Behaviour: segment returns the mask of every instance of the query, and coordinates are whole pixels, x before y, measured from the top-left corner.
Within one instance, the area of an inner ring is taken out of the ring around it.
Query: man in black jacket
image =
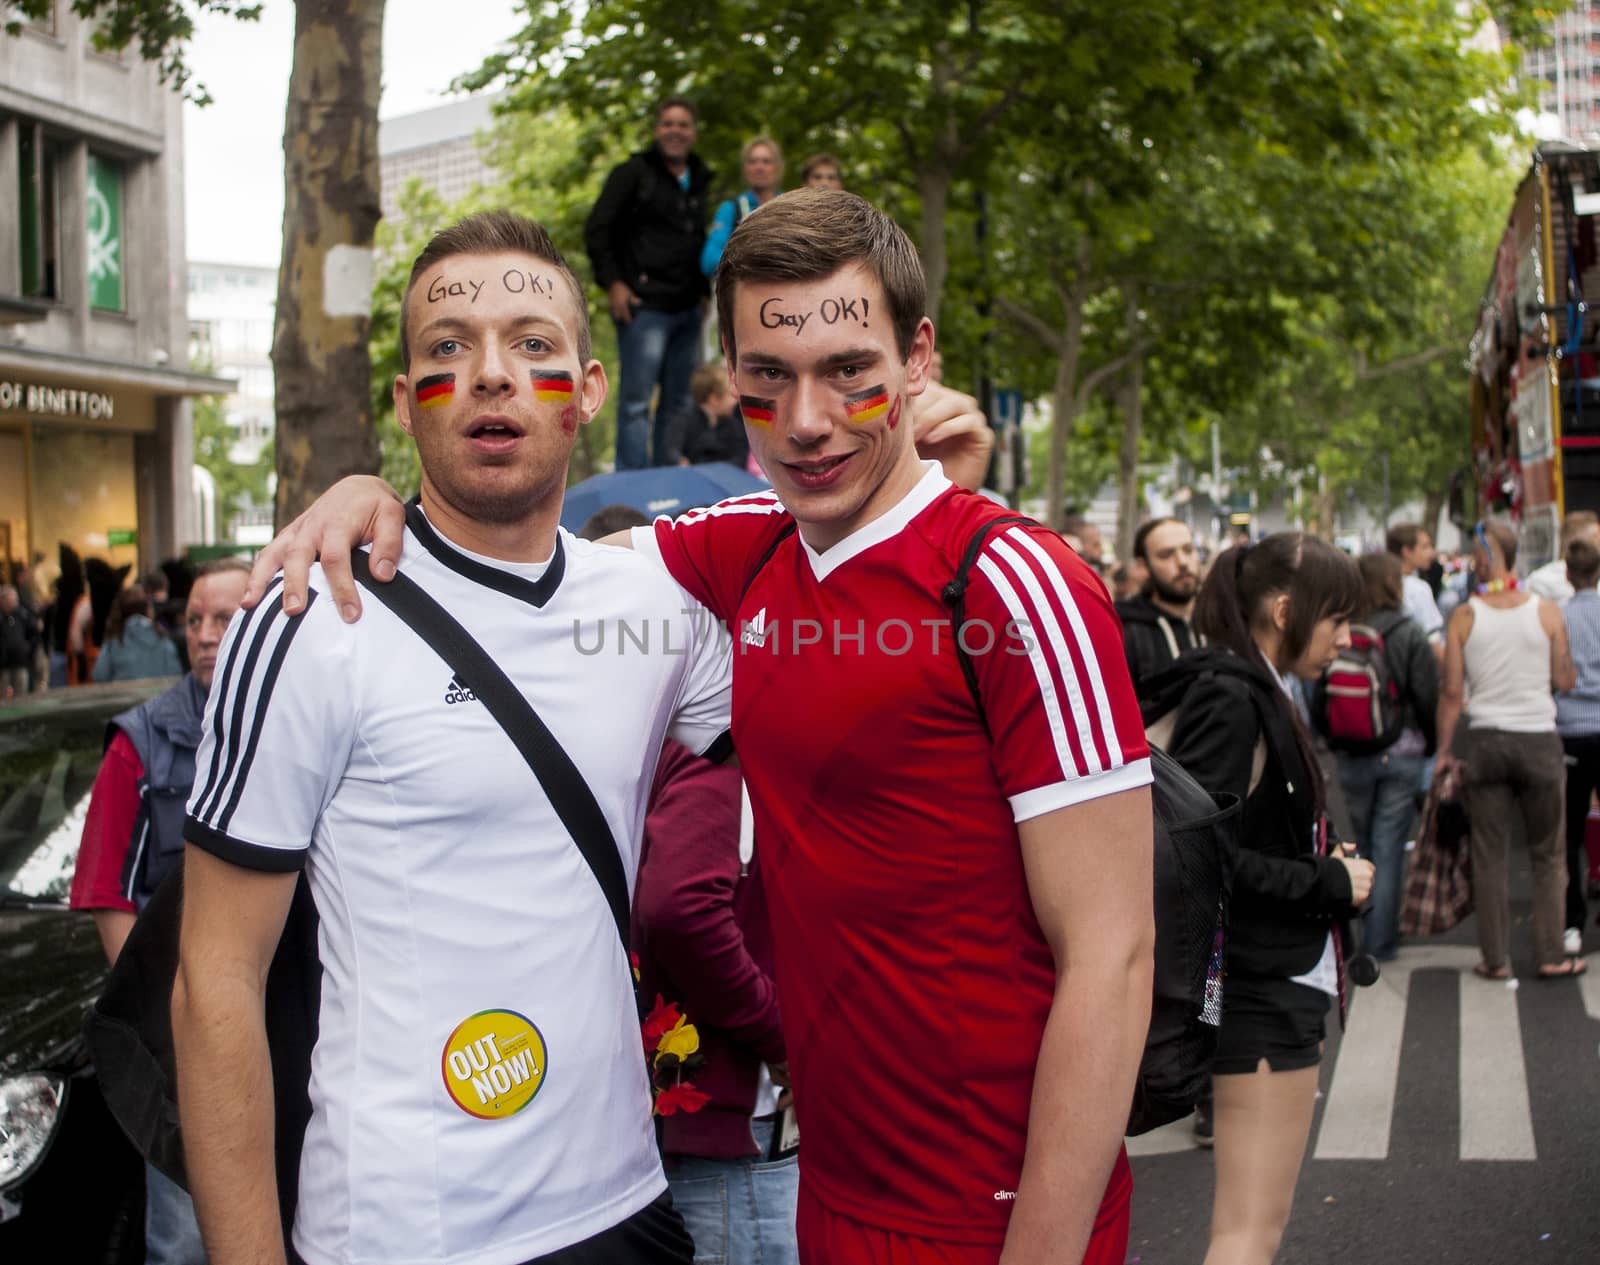
[[[654,143],[612,170],[585,224],[585,242],[597,283],[607,291],[609,306],[617,331],[620,378],[616,450],[616,469],[642,468],[661,458],[663,421],[690,403],[689,378],[697,363],[702,303],[709,293],[698,263],[705,238],[710,171],[692,150],[697,138],[697,115],[690,101],[670,96],[657,107]],[[650,414],[651,394],[660,388],[654,426]]]
[[[1148,575],[1142,591],[1137,597],[1115,604],[1123,624],[1125,651],[1136,694],[1145,702],[1147,682],[1201,643],[1190,623],[1199,582],[1198,561],[1190,527],[1179,520],[1170,517],[1154,519],[1140,526],[1134,538],[1134,556]]]

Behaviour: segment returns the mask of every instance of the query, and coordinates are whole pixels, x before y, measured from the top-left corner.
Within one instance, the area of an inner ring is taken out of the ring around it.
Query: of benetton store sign
[[[0,381],[0,411],[18,411],[34,414],[109,420],[114,417],[114,400],[110,395],[68,387],[57,387],[31,383]]]

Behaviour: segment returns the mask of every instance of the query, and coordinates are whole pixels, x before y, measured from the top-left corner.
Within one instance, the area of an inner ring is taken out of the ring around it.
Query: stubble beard
[[[1149,577],[1150,595],[1157,600],[1171,606],[1185,606],[1193,602],[1198,586],[1191,577],[1188,592],[1183,592],[1152,575]]]

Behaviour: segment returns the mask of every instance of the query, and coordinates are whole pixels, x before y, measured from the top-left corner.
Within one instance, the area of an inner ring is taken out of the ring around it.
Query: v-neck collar
[[[554,594],[564,576],[564,548],[559,529],[556,535],[554,550],[543,574],[536,580],[530,580],[470,556],[440,536],[427,520],[417,496],[406,505],[406,525],[422,546],[444,566],[469,580],[541,608],[547,603]]]
[[[841,565],[871,548],[894,537],[952,485],[936,461],[922,461],[923,474],[915,486],[897,503],[879,516],[826,549],[819,552],[806,543],[802,533],[799,540],[816,580],[822,581]]]

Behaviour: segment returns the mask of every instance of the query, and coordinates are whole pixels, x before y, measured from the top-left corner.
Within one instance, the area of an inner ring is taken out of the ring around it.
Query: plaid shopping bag
[[[1400,926],[1401,934],[1408,936],[1438,935],[1453,928],[1472,912],[1472,901],[1469,824],[1459,785],[1459,771],[1453,769],[1446,777],[1437,780],[1430,791],[1405,890]]]

